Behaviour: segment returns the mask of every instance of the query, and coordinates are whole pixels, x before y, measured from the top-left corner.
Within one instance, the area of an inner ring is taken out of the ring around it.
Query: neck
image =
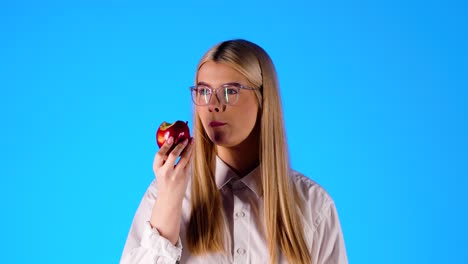
[[[257,133],[252,133],[245,141],[238,145],[234,147],[227,147],[217,146],[217,154],[239,177],[243,177],[256,168],[259,164],[259,145],[258,138],[255,134]]]

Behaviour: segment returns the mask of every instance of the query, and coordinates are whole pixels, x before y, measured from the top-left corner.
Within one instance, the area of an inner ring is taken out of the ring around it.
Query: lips
[[[217,121],[213,121],[209,123],[210,127],[217,127],[224,126],[226,123],[221,122]]]

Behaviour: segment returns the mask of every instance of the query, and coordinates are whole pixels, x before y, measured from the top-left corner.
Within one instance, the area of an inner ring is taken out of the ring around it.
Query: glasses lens
[[[239,88],[234,86],[225,86],[219,91],[222,91],[222,95],[218,95],[221,97],[219,98],[223,98],[224,102],[231,105],[236,103],[238,98]]]
[[[191,89],[192,99],[195,104],[200,105],[204,105],[208,104],[211,96],[211,91],[209,88],[205,87],[195,87]]]

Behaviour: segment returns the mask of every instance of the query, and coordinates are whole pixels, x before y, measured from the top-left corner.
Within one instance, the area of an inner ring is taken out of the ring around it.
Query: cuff
[[[170,259],[176,262],[180,260],[182,252],[182,246],[180,236],[175,246],[168,240],[159,234],[158,230],[156,228],[152,228],[150,223],[148,220],[145,224],[142,238],[141,242],[141,246],[150,249],[154,252],[156,256],[165,258]]]

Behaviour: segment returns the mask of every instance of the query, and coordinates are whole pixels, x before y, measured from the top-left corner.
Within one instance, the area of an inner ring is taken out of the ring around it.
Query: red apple
[[[187,126],[188,122],[184,122],[179,120],[171,124],[172,123],[163,122],[159,127],[156,134],[156,140],[159,147],[161,147],[164,143],[169,137],[173,137],[174,139],[173,147],[175,147],[178,143],[182,142],[186,139],[190,139],[190,133],[188,125]]]

